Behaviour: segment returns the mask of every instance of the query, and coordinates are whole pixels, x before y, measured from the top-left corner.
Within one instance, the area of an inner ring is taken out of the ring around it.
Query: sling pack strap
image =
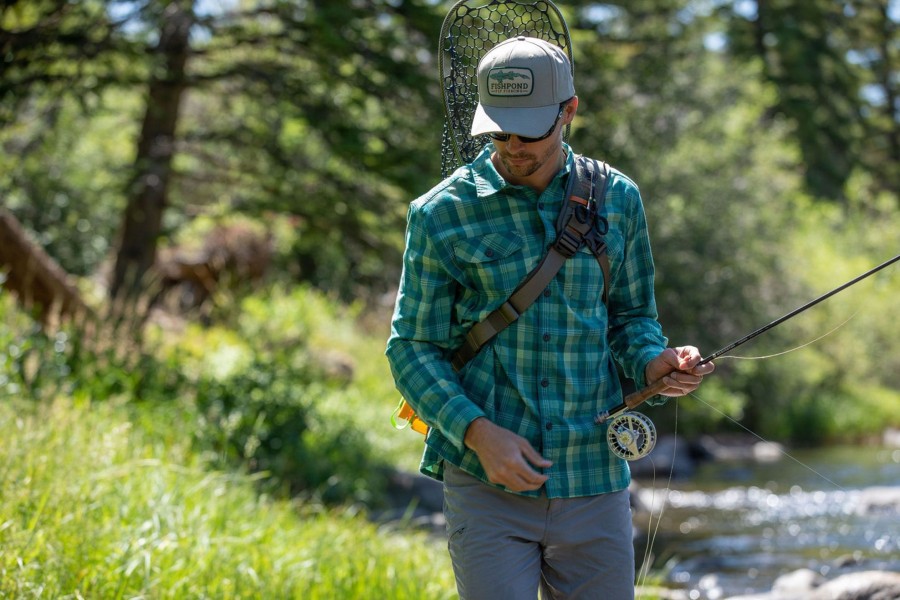
[[[609,229],[608,221],[600,212],[604,203],[609,179],[609,167],[605,162],[601,162],[581,156],[577,156],[575,163],[577,177],[571,192],[567,191],[569,202],[565,203],[556,223],[558,235],[568,229],[566,225],[576,223],[584,244],[591,250],[600,265],[604,277],[602,297],[604,305],[608,305],[608,294],[610,286],[610,265],[604,237]],[[598,183],[600,187],[599,195],[597,191]],[[571,221],[574,213],[575,222]]]
[[[453,367],[457,372],[476,355],[485,344],[519,318],[522,313],[533,304],[559,271],[566,260],[572,256],[585,244],[589,247],[599,262],[604,275],[603,290],[603,302],[607,303],[610,278],[610,268],[603,236],[608,232],[608,222],[599,212],[605,197],[609,176],[608,165],[582,156],[577,156],[575,162],[575,176],[570,176],[562,207],[556,222],[557,238],[537,267],[530,272],[511,295],[509,299],[470,329],[460,347],[450,360]]]

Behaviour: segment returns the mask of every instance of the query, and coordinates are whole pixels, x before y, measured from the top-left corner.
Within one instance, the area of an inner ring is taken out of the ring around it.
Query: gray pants
[[[527,600],[537,598],[539,588],[544,599],[561,599],[634,600],[634,556],[628,490],[589,497],[566,499],[531,498],[508,493],[485,484],[445,462],[444,481],[444,508],[449,538],[448,545],[461,600]]]

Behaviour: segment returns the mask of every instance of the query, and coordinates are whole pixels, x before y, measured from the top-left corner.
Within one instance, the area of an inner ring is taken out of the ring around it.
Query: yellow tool
[[[413,408],[402,398],[391,418],[391,422],[396,429],[401,430],[408,427],[417,432],[423,435],[427,434],[429,427],[415,412]]]

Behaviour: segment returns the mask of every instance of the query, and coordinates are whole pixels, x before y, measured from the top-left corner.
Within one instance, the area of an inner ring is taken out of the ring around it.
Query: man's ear
[[[563,117],[563,123],[568,124],[572,122],[577,111],[578,103],[578,96],[573,96],[571,100],[566,104]]]

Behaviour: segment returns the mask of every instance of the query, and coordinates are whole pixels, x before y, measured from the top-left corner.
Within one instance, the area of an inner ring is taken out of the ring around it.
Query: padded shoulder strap
[[[603,238],[608,228],[606,221],[598,211],[603,202],[608,180],[608,165],[578,155],[575,162],[576,168],[574,176],[570,175],[564,200],[557,221],[557,239],[537,267],[529,273],[512,294],[508,300],[469,330],[462,345],[454,354],[451,360],[453,367],[458,371],[477,354],[479,350],[495,336],[518,319],[521,314],[532,305],[560,270],[566,259],[572,256],[585,244],[589,246],[603,268],[604,278],[603,299],[606,303],[609,278],[609,265]]]
[[[578,155],[575,162],[577,175],[574,188],[569,201],[563,208],[574,212],[574,216],[582,230],[583,243],[591,249],[603,272],[603,302],[608,305],[608,298],[611,271],[607,251],[607,246],[604,239],[609,227],[607,219],[602,214],[610,177],[609,165],[606,163]],[[566,224],[571,222],[571,215],[565,215],[561,212],[557,224],[557,230],[561,231]]]

